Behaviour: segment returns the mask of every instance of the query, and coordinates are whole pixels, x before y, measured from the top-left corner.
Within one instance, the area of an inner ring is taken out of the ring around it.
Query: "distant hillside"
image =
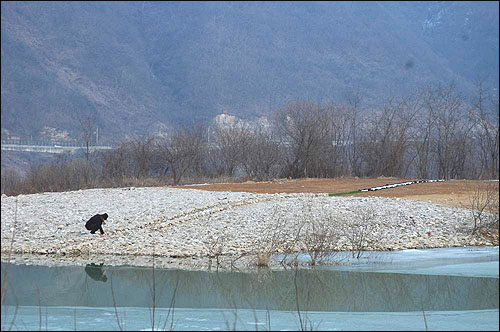
[[[488,86],[499,87],[499,55],[498,2],[148,2],[9,2],[1,2],[1,133],[36,137],[47,127],[68,132],[71,137],[78,137],[78,116],[85,112],[96,113],[102,139],[118,138],[130,133],[154,130],[177,123],[207,120],[222,112],[249,118],[273,110],[290,100],[303,99],[341,101],[359,87],[366,105],[378,103],[392,95],[404,95],[429,83],[448,83],[453,80],[466,95],[472,93],[477,79],[485,79]]]

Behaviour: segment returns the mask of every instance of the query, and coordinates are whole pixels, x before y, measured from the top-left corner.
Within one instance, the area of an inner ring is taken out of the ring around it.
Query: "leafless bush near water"
[[[286,253],[291,252],[296,239],[290,239],[287,230],[287,219],[284,213],[280,208],[276,207],[272,213],[271,220],[274,221],[269,230],[264,232],[261,237],[257,240],[257,244],[255,254],[255,265],[258,267],[269,267],[271,258],[278,253]]]
[[[499,199],[497,185],[493,182],[483,182],[477,184],[472,192],[468,195],[468,201],[465,207],[470,209],[472,225],[471,236],[480,233],[483,235],[487,235],[486,231],[491,230],[496,230],[496,235],[492,234],[491,236],[496,237],[496,242],[498,243],[499,211]]]
[[[348,225],[344,225],[343,230],[343,234],[347,238],[351,248],[352,257],[359,259],[362,255],[363,251],[366,247],[371,224],[376,216],[374,210],[367,207],[356,212],[356,218],[354,222]]]
[[[207,252],[207,253],[209,260],[209,264],[208,268],[210,271],[212,264],[212,259],[215,259],[216,265],[216,269],[218,270],[221,266],[222,262],[222,258],[224,243],[224,236],[220,235],[221,236],[213,237],[211,236],[208,241],[205,245]]]
[[[286,212],[277,206],[272,213],[273,223],[268,230],[264,232],[257,242],[255,252],[255,265],[259,267],[269,267],[272,257],[280,255],[280,264],[285,267],[290,266],[297,267],[299,255],[306,255],[308,264],[312,266],[324,264],[339,264],[342,260],[337,250],[340,241],[343,237],[350,246],[353,258],[360,258],[369,241],[370,226],[376,215],[373,209],[368,207],[356,212],[352,221],[345,220],[329,211],[313,210],[312,204],[305,202],[301,210],[301,221],[295,225],[289,225]]]
[[[301,238],[305,246],[305,250],[309,258],[309,265],[314,266],[317,264],[321,264],[332,259],[337,254],[333,250],[339,240],[341,231],[336,223],[336,219],[332,215],[321,213],[317,216],[312,212],[310,203],[303,208],[304,212],[304,217]]]

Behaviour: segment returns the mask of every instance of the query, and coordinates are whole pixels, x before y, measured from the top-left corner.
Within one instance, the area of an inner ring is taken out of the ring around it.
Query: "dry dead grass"
[[[187,188],[214,191],[250,192],[257,193],[338,193],[349,192],[365,188],[408,181],[413,179],[405,179],[380,177],[378,178],[349,178],[327,179],[306,179],[290,180],[284,179],[260,182],[255,182],[249,181],[241,183],[223,183],[195,186],[176,186],[179,188]],[[448,206],[463,207],[467,205],[469,201],[469,196],[482,181],[468,180],[452,180],[446,182],[424,183],[411,185],[371,192],[358,193],[346,196],[359,196],[396,197],[414,200],[427,201]],[[498,192],[499,185],[499,181],[494,181],[497,190]]]

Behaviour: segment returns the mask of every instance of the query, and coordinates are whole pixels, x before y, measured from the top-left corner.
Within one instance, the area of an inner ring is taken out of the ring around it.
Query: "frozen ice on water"
[[[406,250],[402,250],[402,253],[420,253],[424,252],[423,250],[415,249],[404,249]]]
[[[325,312],[309,311],[306,318],[321,330],[425,330],[422,312]],[[115,330],[119,329],[116,321],[103,314],[115,311],[112,307],[94,308],[71,307],[57,308],[48,307],[48,330],[75,330],[75,309],[76,311],[76,330]],[[498,330],[499,322],[499,309],[490,310],[450,311],[426,311],[425,316],[430,330],[462,330],[479,331]],[[230,309],[202,309],[176,308],[173,330],[182,331],[202,330],[211,331],[226,330],[228,322],[232,327],[234,311]],[[265,327],[267,323],[266,318],[268,313],[273,330],[296,331],[298,327],[297,313],[290,311],[237,309],[236,330],[248,330],[250,326],[256,325]],[[121,327],[127,330],[152,331],[150,312],[150,308],[131,308],[120,308],[126,311],[126,316],[121,322]],[[16,323],[12,325],[12,330],[40,330],[40,319],[39,308],[34,306],[30,307],[20,306],[17,311]],[[2,315],[2,328],[8,328],[16,309],[10,305],[7,316]],[[170,320],[163,329],[163,324],[155,324],[154,331],[163,331],[170,330]],[[191,323],[188,319],[197,317],[204,318],[204,322]],[[42,308],[41,327],[45,329],[45,308]],[[163,315],[162,309],[158,309],[157,313]],[[96,320],[105,317],[104,322]]]

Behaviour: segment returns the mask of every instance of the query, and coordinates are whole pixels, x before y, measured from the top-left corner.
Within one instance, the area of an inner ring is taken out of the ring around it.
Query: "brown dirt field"
[[[414,180],[412,179],[405,179],[380,177],[378,178],[349,178],[327,179],[306,179],[290,180],[284,179],[260,182],[255,182],[249,181],[241,183],[221,183],[205,185],[177,186],[177,188],[186,188],[216,191],[250,192],[257,193],[338,193],[349,192],[365,188],[389,184],[399,183]],[[444,182],[414,184],[395,188],[381,190],[373,192],[366,192],[345,196],[363,196],[394,197],[431,202],[448,206],[465,207],[469,206],[469,196],[479,185],[483,186],[489,184],[495,186],[497,193],[499,189],[499,181],[493,181],[489,182],[468,180],[453,180]]]

